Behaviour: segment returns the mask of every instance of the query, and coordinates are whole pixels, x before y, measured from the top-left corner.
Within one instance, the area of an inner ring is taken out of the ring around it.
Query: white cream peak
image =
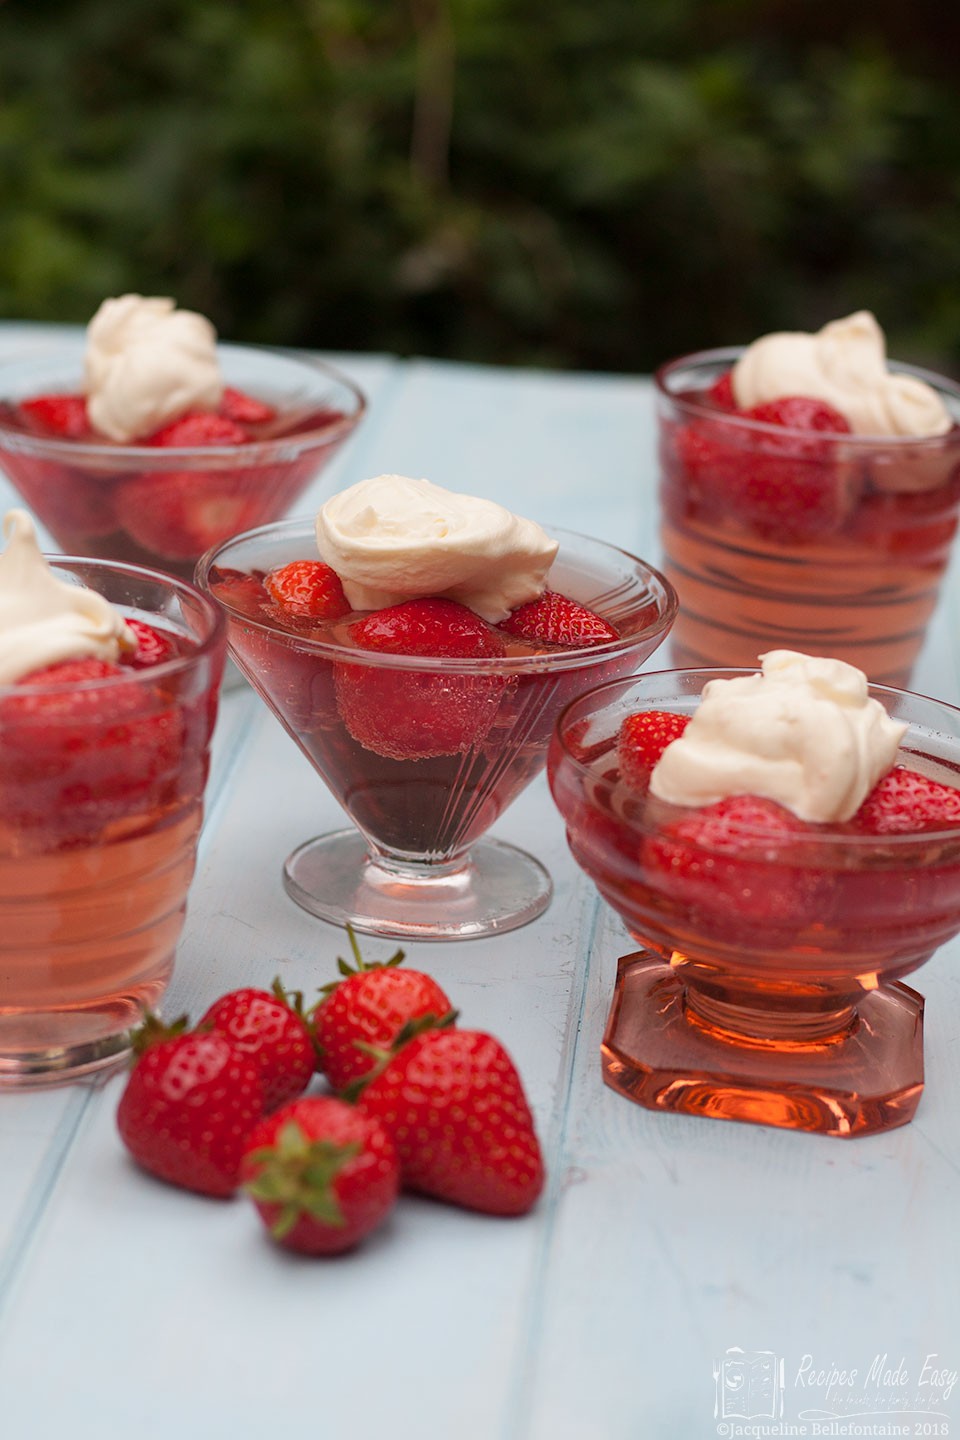
[[[224,386],[216,351],[216,333],[210,321],[195,312],[176,308],[173,299],[128,294],[104,301],[87,327],[84,367],[88,414],[94,430],[120,444],[136,441],[192,409],[216,409],[222,397]]]
[[[750,344],[733,367],[732,384],[738,406],[746,409],[788,396],[808,396],[824,401],[843,415],[856,435],[928,437],[946,434],[954,423],[939,393],[924,380],[888,370],[885,335],[871,312],[863,311],[829,323],[816,333],[774,332]]]
[[[869,695],[866,677],[858,668],[840,661],[780,649],[763,655],[759,674],[707,681],[698,707],[682,735],[668,746],[651,773],[650,790],[659,798],[679,805],[703,806],[734,795],[754,795],[776,801],[802,819],[814,822],[841,822],[852,817],[880,778],[891,768],[907,726],[889,717],[881,702]]]
[[[559,547],[536,523],[517,516],[495,502],[452,492],[425,480],[387,473],[358,483],[332,496],[322,507],[315,522],[320,557],[338,573],[351,607],[360,610],[381,609],[412,598],[435,596],[457,600],[493,624],[501,622],[514,608],[538,597],[545,589],[545,578]]]
[[[136,637],[121,615],[102,596],[88,587],[59,580],[40,550],[33,521],[26,511],[14,508],[7,513],[2,526],[8,543],[0,556],[0,684],[10,684],[39,669],[65,660],[92,658],[115,662],[122,652],[136,649]]]

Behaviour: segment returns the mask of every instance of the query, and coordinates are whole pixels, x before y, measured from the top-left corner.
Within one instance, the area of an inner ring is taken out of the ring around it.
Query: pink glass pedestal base
[[[675,969],[648,950],[620,957],[615,992],[601,1048],[605,1083],[646,1108],[751,1122],[845,1137],[878,1133],[906,1123],[914,1116],[923,1088],[923,997],[900,981],[866,992],[840,1017],[833,1033],[820,1022],[815,1033],[804,1039],[801,1026],[786,1039],[772,1024],[768,1033],[733,1030],[735,1009],[708,1015]]]

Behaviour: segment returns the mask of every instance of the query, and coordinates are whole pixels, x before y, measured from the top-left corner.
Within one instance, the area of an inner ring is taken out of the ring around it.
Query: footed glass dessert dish
[[[664,639],[675,615],[676,595],[655,569],[611,545],[574,534],[553,531],[561,546],[548,576],[549,586],[601,615],[618,637],[588,646],[536,645],[493,629],[496,652],[474,657],[390,653],[358,647],[350,638],[357,613],[324,623],[281,616],[262,585],[264,577],[317,551],[313,523],[297,521],[268,526],[230,541],[207,554],[198,568],[198,580],[227,610],[229,649],[240,668],[300,748],[357,827],[309,840],[288,858],[283,875],[288,893],[304,908],[324,919],[362,931],[427,940],[475,937],[512,929],[535,918],[549,903],[553,883],[537,859],[485,833],[543,766],[553,723],[562,706],[595,681],[633,673]]]
[[[552,793],[564,817],[572,854],[642,947],[621,958],[602,1053],[605,1082],[646,1107],[845,1136],[883,1131],[911,1120],[923,1089],[922,997],[901,981],[960,930],[960,727],[960,711],[947,704],[888,688],[869,687],[891,717],[908,724],[894,768],[849,822],[808,824],[766,801],[740,807],[737,819],[720,805],[702,809],[671,804],[648,793],[642,771],[630,773],[617,740],[626,717],[645,713],[690,716],[706,682],[746,671],[666,671],[597,687],[573,701],[560,716],[547,763]]]

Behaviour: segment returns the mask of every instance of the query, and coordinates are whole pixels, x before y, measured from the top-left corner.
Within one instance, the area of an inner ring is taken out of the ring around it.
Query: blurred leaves
[[[896,353],[960,373],[960,101],[945,57],[960,40],[960,18],[938,33],[933,1],[915,0],[910,29],[882,2],[792,6],[742,0],[460,0],[128,0],[8,0],[0,9],[0,315],[85,321],[105,295],[129,289],[170,295],[209,314],[228,338],[586,368],[644,371],[680,349],[745,340],[775,326],[809,327],[863,305],[876,309]]]

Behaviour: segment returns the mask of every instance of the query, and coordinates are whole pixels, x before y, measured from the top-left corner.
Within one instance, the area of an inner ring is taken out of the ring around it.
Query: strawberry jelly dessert
[[[0,466],[64,551],[159,568],[191,580],[198,555],[230,535],[281,516],[334,454],[362,416],[364,399],[352,384],[319,361],[261,348],[218,345],[213,327],[202,316],[175,308],[172,300],[128,295],[106,301],[91,321],[82,344],[69,344],[0,372]]]
[[[572,703],[559,719],[548,762],[552,793],[564,817],[573,855],[644,948],[622,959],[604,1049],[605,1076],[611,1085],[647,1106],[847,1135],[888,1128],[912,1117],[922,1090],[922,999],[900,981],[960,930],[960,712],[948,705],[868,684],[862,672],[839,661],[780,651],[766,654],[760,674],[681,670],[600,687]]]
[[[662,539],[665,571],[678,590],[681,609],[670,643],[676,665],[752,665],[765,648],[784,646],[840,658],[863,669],[872,681],[906,685],[923,642],[956,531],[960,490],[960,389],[947,380],[886,361],[884,337],[872,314],[861,312],[812,334],[769,334],[744,350],[706,352],[669,363],[656,376],[660,458]]]
[[[193,868],[224,647],[222,616],[206,597],[174,579],[94,561],[48,561],[40,554],[30,516],[18,509],[6,516],[7,545],[0,562],[0,1087],[58,1082],[117,1061],[128,1049],[128,1034],[144,1007],[156,1006],[171,972]]]
[[[541,770],[553,720],[562,704],[596,678],[631,673],[654,650],[671,623],[676,598],[655,571],[613,547],[572,535],[556,536],[486,500],[457,495],[421,480],[382,475],[336,494],[322,507],[315,527],[298,524],[269,527],[221,547],[201,563],[201,580],[228,610],[230,648],[239,665],[303,750],[363,836],[323,837],[287,861],[287,889],[316,914],[380,932],[429,938],[487,933],[531,920],[549,901],[550,883],[538,864],[510,847],[480,839],[514,797]]]

